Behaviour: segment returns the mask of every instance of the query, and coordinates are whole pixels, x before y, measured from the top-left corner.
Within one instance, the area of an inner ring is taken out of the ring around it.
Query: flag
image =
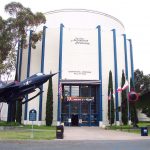
[[[118,87],[117,92],[122,92],[122,88],[120,87]]]
[[[124,86],[123,84],[122,90],[124,90],[128,88],[129,86],[128,81],[126,79]]]
[[[115,93],[113,91],[113,97],[115,100]]]
[[[129,87],[128,81],[126,79],[125,83],[122,88],[120,87],[118,87],[117,92],[121,92]]]

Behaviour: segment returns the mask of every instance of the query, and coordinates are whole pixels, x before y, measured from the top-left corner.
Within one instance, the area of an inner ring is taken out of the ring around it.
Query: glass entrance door
[[[64,122],[66,126],[94,126],[98,125],[98,114],[97,96],[96,89],[97,87],[93,85],[89,85],[83,86],[85,85],[76,86],[68,85],[64,85],[63,88],[64,91],[62,103],[62,122]]]
[[[90,102],[82,102],[81,105],[81,116],[80,116],[82,120],[82,124],[80,125],[85,126],[90,126]]]

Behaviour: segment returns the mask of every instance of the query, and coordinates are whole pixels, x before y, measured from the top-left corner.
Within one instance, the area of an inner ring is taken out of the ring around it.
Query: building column
[[[61,82],[60,81],[62,78],[62,51],[63,37],[63,31],[64,25],[62,24],[60,24],[60,34],[59,49],[59,65],[58,69],[59,67],[58,80],[58,101],[57,116],[57,125],[60,125],[61,121],[61,91],[62,93],[61,89],[62,87],[61,86]]]
[[[127,53],[127,49],[126,38],[126,34],[123,34],[124,42],[124,52],[125,56],[124,54],[125,58],[125,72],[126,78],[128,81],[128,62]]]
[[[45,50],[45,44],[46,30],[47,27],[45,26],[43,26],[43,30],[42,41],[42,46],[41,61],[41,70],[40,68],[41,73],[44,73],[44,64]],[[38,122],[39,120],[38,124],[41,125],[42,117],[42,105],[43,97],[43,93],[41,93],[39,97],[39,113]],[[42,91],[43,89],[43,84],[41,87]]]
[[[98,53],[99,67],[99,78],[100,82],[99,89],[99,126],[102,127],[103,125],[103,108],[102,93],[102,61],[101,46],[101,29],[100,25],[97,26],[98,32]]]
[[[133,50],[132,43],[131,39],[127,40],[129,41],[130,47],[130,54],[131,68],[131,75],[133,83],[134,87],[135,86],[134,79],[134,68],[133,55]]]
[[[21,47],[20,44],[21,44],[19,40],[18,44],[17,55],[16,69],[15,80],[17,80],[18,82],[19,78],[19,71],[18,73],[19,69],[19,64],[20,66],[19,62],[20,52]]]
[[[118,87],[118,73],[117,58],[117,50],[116,35],[116,30],[114,29],[112,30],[113,34],[113,41],[114,55],[114,64],[115,78],[115,91],[117,91]],[[118,103],[118,92],[115,92],[115,97],[116,111],[116,124],[119,125],[120,125],[119,118]]]
[[[23,50],[22,46],[22,42],[20,40],[20,44],[19,57],[19,65],[18,78],[19,82],[21,81],[21,77],[22,73],[21,75],[22,65],[22,50]]]
[[[22,53],[21,42],[19,39],[18,43],[17,54],[16,66],[15,77],[15,81],[19,81],[20,82],[21,75],[21,71],[20,72],[19,69],[20,67],[20,71],[21,69],[22,63]],[[15,110],[17,116],[18,104],[19,103],[21,102],[18,101],[16,102],[15,103],[16,106],[14,107],[16,107]],[[21,112],[22,114],[22,110],[21,108]],[[8,106],[11,105],[10,103]],[[22,105],[21,106],[22,108]],[[9,109],[8,110],[9,112]]]
[[[127,44],[126,40],[127,42],[126,38],[126,34],[123,34],[124,42],[124,49],[125,63],[125,70],[126,80],[129,81],[128,76],[128,61],[127,48]],[[129,91],[129,87],[126,91],[127,99],[128,115],[128,124],[131,124],[130,113],[130,108],[128,96]]]
[[[26,78],[28,78],[30,74],[30,69],[31,55],[31,45],[32,47],[31,43],[31,39],[33,30],[30,30],[29,41],[28,52],[28,56],[27,69],[27,73]],[[27,120],[28,110],[28,103],[29,102],[25,103],[25,107],[24,118],[24,124],[27,124]],[[28,99],[28,95],[26,95],[25,99],[27,100]]]

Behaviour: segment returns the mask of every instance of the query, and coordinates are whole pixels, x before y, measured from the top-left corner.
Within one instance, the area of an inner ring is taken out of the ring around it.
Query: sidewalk
[[[126,132],[116,131],[112,130],[108,130],[102,129],[98,127],[65,127],[64,130],[64,140],[137,140],[150,139],[150,136],[142,136],[139,134],[132,133]]]

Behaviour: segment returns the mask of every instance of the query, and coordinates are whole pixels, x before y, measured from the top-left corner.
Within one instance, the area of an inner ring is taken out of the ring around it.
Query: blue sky
[[[134,59],[134,63],[135,69],[140,68],[138,69],[143,70],[144,74],[150,74],[149,64],[150,52],[150,9],[149,0],[137,0],[139,1],[131,0],[15,0],[19,2],[20,2],[25,6],[31,8],[34,12],[38,11],[45,12],[55,10],[57,9],[74,8],[90,9],[95,10],[109,14],[117,18],[124,24],[126,33],[128,38],[132,39],[133,47]],[[0,0],[0,16],[5,17],[6,17],[6,13],[4,11],[4,6],[8,3],[12,1],[13,0]]]

